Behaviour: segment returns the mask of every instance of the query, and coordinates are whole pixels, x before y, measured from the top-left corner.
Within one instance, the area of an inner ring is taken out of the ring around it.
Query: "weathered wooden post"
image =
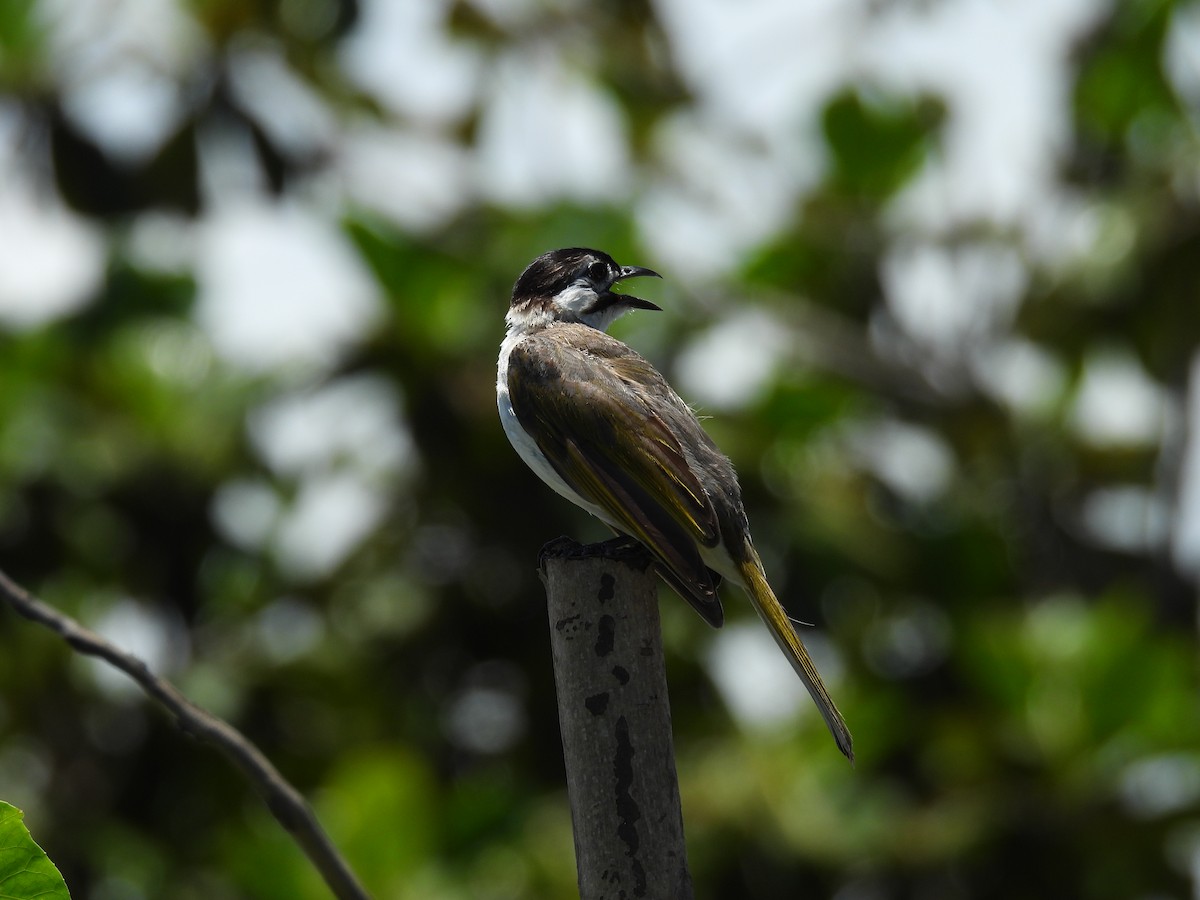
[[[540,567],[546,588],[558,705],[573,824],[581,900],[645,898],[652,900],[690,900],[694,896],[687,861],[673,747],[657,598],[658,581],[645,548],[623,539],[585,546],[561,537],[542,548]]]

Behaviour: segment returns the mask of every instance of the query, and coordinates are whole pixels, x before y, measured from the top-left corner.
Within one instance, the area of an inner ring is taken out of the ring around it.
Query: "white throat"
[[[511,309],[506,317],[507,331],[500,349],[497,372],[497,405],[500,419],[505,433],[515,450],[534,473],[559,494],[608,524],[614,525],[605,511],[581,497],[559,476],[535,442],[519,421],[512,407],[509,389],[509,365],[512,352],[532,331],[549,324],[557,318],[547,310],[524,311],[518,312]]]
[[[604,332],[616,320],[632,310],[629,306],[622,302],[611,303],[597,311],[590,311],[600,297],[594,287],[582,280],[569,286],[554,297],[548,305],[528,306],[521,308],[510,308],[506,315],[506,323],[510,334],[515,330],[526,331],[548,325],[555,321],[578,322]]]

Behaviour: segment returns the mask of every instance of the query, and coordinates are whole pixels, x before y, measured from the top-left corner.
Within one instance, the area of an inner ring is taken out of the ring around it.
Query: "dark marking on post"
[[[627,540],[586,547],[564,540],[546,546],[541,560],[546,587],[559,716],[575,840],[579,896],[588,900],[695,900],[688,870],[672,745],[656,596],[658,588],[651,557],[645,548]]]
[[[616,620],[611,616],[605,615],[598,620],[598,632],[595,645],[595,651],[597,655],[602,657],[607,655],[613,651],[615,642]]]
[[[575,626],[577,626],[581,616],[577,614],[562,618],[556,621],[555,628],[559,633],[566,633],[569,629],[572,631],[576,630]]]
[[[616,721],[615,734],[617,743],[614,764],[616,807],[620,822],[617,830],[618,836],[627,848],[626,854],[630,859],[635,881],[632,893],[635,897],[646,897],[647,879],[644,868],[637,856],[640,840],[635,823],[641,818],[640,808],[630,792],[633,780],[633,757],[636,752],[630,739],[628,721],[622,716]]]

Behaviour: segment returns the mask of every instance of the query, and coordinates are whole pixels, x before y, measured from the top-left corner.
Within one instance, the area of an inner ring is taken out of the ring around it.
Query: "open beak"
[[[614,282],[635,277],[662,277],[658,273],[648,268],[636,266],[623,266]],[[661,307],[650,301],[630,295],[621,294],[621,299],[625,304],[632,308],[661,311]]]
[[[620,268],[620,273],[616,280],[622,280],[633,277],[643,277],[648,276],[662,278],[658,273],[648,268],[636,266],[624,266]]]

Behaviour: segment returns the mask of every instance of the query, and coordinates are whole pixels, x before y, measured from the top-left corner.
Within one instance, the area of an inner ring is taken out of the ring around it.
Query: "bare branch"
[[[290,834],[317,869],[332,892],[340,900],[368,900],[369,896],[323,830],[305,799],[249,740],[231,725],[193,703],[168,681],[153,674],[142,660],[117,648],[73,619],[40,601],[0,571],[0,594],[19,614],[52,630],[79,653],[100,658],[130,676],[146,693],[168,711],[183,731],[220,751],[251,781],[276,819]]]

